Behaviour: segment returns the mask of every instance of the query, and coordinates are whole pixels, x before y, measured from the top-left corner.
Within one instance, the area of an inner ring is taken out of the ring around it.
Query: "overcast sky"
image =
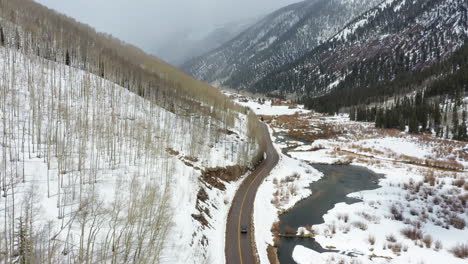
[[[202,35],[218,26],[229,22],[259,17],[277,9],[300,0],[36,0],[36,1],[60,12],[75,18],[79,21],[90,25],[99,31],[109,33],[125,41],[136,45],[151,53],[157,53],[158,47],[167,45],[167,40],[172,39],[175,33],[180,34],[189,34]]]

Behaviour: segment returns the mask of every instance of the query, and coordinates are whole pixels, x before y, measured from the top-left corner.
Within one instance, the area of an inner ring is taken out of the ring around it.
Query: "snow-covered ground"
[[[308,113],[309,111],[303,108],[305,107],[301,105],[291,108],[288,106],[278,106],[272,105],[272,100],[266,100],[265,103],[259,103],[258,100],[250,98],[249,97],[248,102],[243,102],[238,100],[239,98],[235,101],[242,106],[248,107],[254,111],[258,115],[267,115],[271,116],[284,115],[292,115],[296,113]],[[225,92],[226,95],[231,96],[238,97],[238,95],[229,92]]]
[[[453,212],[442,202],[438,205],[433,204],[435,200],[446,195],[448,202],[458,203],[456,196],[468,193],[461,188],[452,185],[452,174],[437,179],[443,183],[432,188],[427,182],[419,187],[417,183],[423,180],[420,170],[406,166],[396,167],[389,164],[370,165],[366,163],[356,163],[356,165],[365,166],[377,173],[385,174],[385,178],[380,181],[381,188],[376,190],[353,193],[347,196],[363,200],[361,202],[350,205],[343,203],[338,204],[324,216],[324,224],[313,226],[316,233],[316,241],[323,246],[334,246],[338,251],[355,253],[357,257],[349,257],[342,254],[332,253],[320,254],[310,249],[298,246],[294,250],[293,257],[296,262],[301,264],[318,263],[358,263],[444,263],[457,264],[466,263],[466,260],[455,257],[450,251],[455,246],[460,243],[467,243],[468,233],[468,228],[459,229],[452,226],[442,216],[452,212],[468,223],[468,215],[466,209],[461,212]],[[421,237],[416,240],[410,239],[403,234],[403,230],[410,228],[421,231]],[[402,216],[403,220],[397,220],[392,212],[394,206]],[[437,248],[437,241],[441,242],[441,248]],[[405,184],[412,187],[402,188]],[[332,234],[332,229],[336,229],[336,233]],[[417,193],[414,188],[421,188]],[[345,223],[342,216],[347,218]]]
[[[255,240],[257,249],[261,263],[268,263],[267,250],[268,245],[273,245],[273,236],[271,229],[274,222],[278,221],[278,215],[279,213],[292,207],[301,200],[311,195],[311,190],[307,188],[311,183],[320,179],[324,175],[303,161],[293,159],[286,156],[287,155],[280,154],[280,160],[278,164],[268,177],[264,181],[258,190],[254,205]],[[276,146],[278,153],[281,153],[280,147]],[[276,140],[273,136],[272,141]]]
[[[0,182],[2,186],[0,200],[1,233],[0,252],[9,245],[20,246],[20,230],[27,231],[41,255],[38,262],[48,259],[55,263],[80,262],[101,263],[117,258],[123,262],[130,259],[143,263],[153,263],[159,259],[163,263],[224,263],[224,229],[229,206],[239,182],[226,183],[226,191],[205,187],[209,198],[206,202],[204,215],[210,224],[205,227],[191,216],[196,213],[197,193],[206,184],[200,181],[201,171],[207,168],[222,167],[248,162],[248,157],[256,150],[247,137],[247,117],[238,113],[228,134],[224,124],[208,116],[195,116],[183,117],[167,111],[115,84],[83,71],[33,56],[25,56],[13,50],[0,48],[1,95],[0,110]],[[42,252],[38,247],[54,247]]]
[[[364,166],[385,177],[379,181],[380,189],[349,194],[350,196],[363,201],[350,205],[341,202],[324,215],[324,224],[313,226],[317,240],[323,247],[332,246],[341,252],[354,253],[354,258],[340,253],[319,253],[301,246],[296,247],[293,254],[294,261],[301,264],[316,263],[452,263],[466,263],[466,259],[456,258],[451,250],[462,242],[468,247],[468,212],[466,203],[468,196],[468,173],[461,171],[449,171],[428,166],[456,168],[464,171],[468,166],[466,154],[467,144],[428,136],[413,136],[402,132],[377,130],[371,124],[350,122],[347,117],[316,118],[307,114],[303,119],[310,124],[310,133],[319,134],[321,124],[325,124],[340,133],[325,139],[317,139],[310,144],[293,141],[275,145],[278,149],[285,146],[298,145],[295,149],[289,152],[293,159],[282,155],[279,165],[265,181],[259,189],[255,203],[254,214],[256,243],[261,263],[268,263],[266,248],[274,243],[271,227],[278,218],[278,213],[291,207],[300,200],[310,195],[310,189],[303,189],[321,177],[320,173],[309,166],[304,162],[333,164],[338,163],[350,163],[354,165]],[[291,115],[304,109],[281,109],[269,106],[267,102],[263,107],[251,99],[246,105],[263,115]],[[278,203],[276,196],[282,192],[277,192],[286,182],[297,185],[296,196],[291,196],[286,203]],[[287,133],[292,128],[283,126],[276,126],[272,121],[272,130]],[[306,176],[290,182],[284,180],[294,172]]]
[[[456,257],[449,251],[460,243],[468,243],[468,228],[463,224],[456,226],[451,222],[456,221],[468,223],[468,213],[466,202],[468,191],[464,183],[468,176],[467,172],[448,172],[427,167],[397,162],[402,157],[409,159],[444,159],[462,164],[466,167],[466,160],[460,153],[467,145],[463,143],[408,135],[400,132],[398,135],[370,136],[372,138],[348,139],[344,136],[326,140],[318,140],[310,147],[323,148],[315,151],[307,151],[307,145],[296,148],[297,152],[289,152],[293,157],[315,163],[333,163],[337,160],[348,159],[355,165],[364,166],[386,177],[379,182],[382,187],[376,190],[355,193],[348,195],[363,201],[350,205],[339,203],[324,216],[324,224],[312,226],[317,233],[316,239],[323,247],[332,246],[341,251],[356,253],[357,257],[348,257],[341,254],[331,253],[320,254],[312,250],[299,246],[295,248],[293,256],[296,262],[301,264],[316,263],[390,263],[467,263],[462,259]],[[415,229],[420,237],[413,240],[403,234],[405,229]],[[344,119],[332,121],[346,125],[354,124]],[[340,154],[341,149],[358,155]],[[446,148],[452,152],[440,152]],[[435,245],[441,242],[441,248]],[[343,215],[347,215],[345,223]],[[371,260],[368,256],[375,256]],[[330,230],[336,230],[335,234]],[[397,216],[401,214],[401,219]]]

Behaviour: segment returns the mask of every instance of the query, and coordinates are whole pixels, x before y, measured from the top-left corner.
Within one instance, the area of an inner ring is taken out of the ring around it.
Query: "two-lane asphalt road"
[[[266,153],[266,158],[242,183],[235,196],[231,206],[227,223],[225,248],[227,264],[252,264],[256,262],[255,250],[252,243],[254,243],[253,230],[253,209],[255,197],[258,189],[264,178],[268,176],[271,171],[278,163],[279,157],[271,141],[270,135],[267,126],[264,124],[264,136],[267,140]],[[241,233],[241,226],[246,226],[248,231],[246,234]]]

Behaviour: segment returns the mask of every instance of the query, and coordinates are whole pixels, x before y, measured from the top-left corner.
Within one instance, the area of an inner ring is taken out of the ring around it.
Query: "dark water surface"
[[[345,202],[349,204],[358,202],[361,200],[346,197],[348,194],[365,190],[371,190],[379,188],[378,180],[383,176],[363,167],[347,165],[313,165],[314,168],[324,173],[324,177],[320,180],[311,184],[312,195],[298,204],[287,213],[280,216],[282,234],[285,227],[289,226],[295,229],[308,225],[317,225],[323,223],[323,216],[338,203]],[[314,239],[286,238],[282,238],[278,250],[278,256],[281,264],[295,264],[292,255],[295,246],[300,245],[314,250],[318,252],[327,252]]]

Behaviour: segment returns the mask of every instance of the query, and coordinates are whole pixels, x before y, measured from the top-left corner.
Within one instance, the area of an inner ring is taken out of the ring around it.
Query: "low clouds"
[[[136,45],[149,52],[156,53],[162,47],[167,47],[167,42],[177,41],[177,36],[182,34],[181,39],[187,39],[186,35],[190,34],[192,38],[198,38],[219,26],[234,21],[239,21],[262,16],[276,9],[299,0],[164,0],[35,0],[42,4],[74,18],[81,22],[91,25],[99,31],[109,33],[125,41]],[[163,58],[165,54],[155,54]]]

